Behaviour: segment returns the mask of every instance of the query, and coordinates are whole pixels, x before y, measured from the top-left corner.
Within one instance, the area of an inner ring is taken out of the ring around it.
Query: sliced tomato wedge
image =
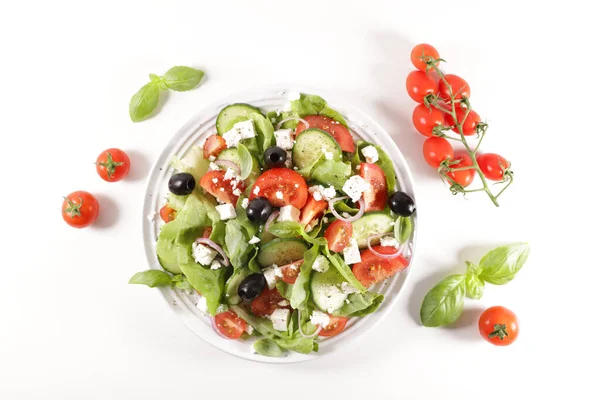
[[[298,276],[300,271],[300,267],[303,263],[304,260],[300,260],[295,262],[281,267],[281,271],[283,275],[282,280],[286,283],[290,284],[294,284]]]
[[[399,271],[407,267],[408,263],[406,259],[400,255],[391,259],[382,258],[367,249],[361,252],[361,257],[362,261],[353,265],[352,270],[357,279],[366,287],[370,287],[372,285],[380,282],[390,277]],[[378,252],[384,254],[394,254],[398,249],[388,246],[374,246],[373,249]]]
[[[326,210],[328,206],[328,202],[324,200],[315,201],[314,196],[310,195],[305,205],[302,209],[300,219],[300,223],[304,226],[308,225],[312,220],[318,217]]]
[[[215,170],[213,171],[209,171],[200,179],[200,186],[206,191],[222,202],[227,203],[236,204],[239,196],[234,194],[234,190],[239,189],[242,193],[244,190],[244,185],[243,181],[229,180],[225,180],[225,171]]]
[[[212,227],[206,227],[203,232],[202,238],[209,238],[212,233]]]
[[[328,245],[329,250],[336,252],[341,252],[348,244],[352,236],[353,232],[353,228],[351,223],[340,220],[337,220],[330,224],[324,233],[324,237],[327,239]]]
[[[247,328],[247,323],[234,312],[232,311],[228,311],[217,314],[214,318],[215,318],[215,324],[220,333],[226,337],[230,339],[237,339],[241,337],[243,333]]]
[[[221,152],[227,148],[226,140],[221,136],[216,134],[213,134],[207,138],[204,144],[203,149],[203,155],[206,160],[211,156],[217,157]]]
[[[165,204],[160,210],[160,216],[162,220],[166,223],[167,223],[175,219],[176,215],[176,211],[173,209],[167,204]]]
[[[252,200],[258,197],[266,197],[273,207],[280,207],[291,205],[300,210],[306,204],[308,196],[308,189],[304,179],[298,172],[285,168],[274,168],[266,171],[258,177],[252,189],[249,199]]]
[[[328,117],[317,115],[313,115],[302,118],[309,123],[310,128],[315,128],[320,129],[330,134],[337,142],[343,151],[353,153],[355,150],[355,145],[349,130],[342,124]],[[307,129],[304,123],[300,122],[299,123],[296,129],[296,135]]]
[[[381,168],[378,165],[369,163],[361,163],[359,173],[362,178],[370,185],[370,189],[363,192],[363,199],[365,203],[365,212],[374,211],[380,211],[385,209],[388,198],[387,183],[385,174]]]
[[[329,315],[330,319],[329,324],[320,331],[318,335],[320,336],[327,337],[336,336],[344,330],[346,325],[348,321],[348,318],[340,316],[335,316]]]
[[[250,307],[253,314],[257,316],[264,317],[270,315],[278,308],[289,308],[289,306],[281,306],[279,303],[285,300],[281,295],[276,288],[270,289],[266,288],[256,299],[252,300]]]

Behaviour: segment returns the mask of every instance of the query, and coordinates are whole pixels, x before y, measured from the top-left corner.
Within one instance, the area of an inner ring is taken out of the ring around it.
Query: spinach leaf
[[[289,301],[291,299],[293,288],[293,284],[289,284],[283,281],[278,281],[276,284],[277,291],[281,294],[281,296]]]
[[[274,329],[272,323],[269,319],[257,317],[250,313],[243,308],[235,305],[230,307],[231,310],[235,312],[238,316],[254,327],[259,333],[266,337],[273,338],[279,338],[286,339],[290,337],[289,333],[287,332],[278,331]]]
[[[361,293],[365,293],[367,290],[357,279],[348,265],[344,261],[339,254],[335,253],[331,254],[325,246],[325,254],[328,259],[332,265],[334,265],[343,278]]]
[[[459,274],[453,274],[445,278],[432,288],[426,295],[421,306],[420,315],[423,325],[429,327],[436,327],[446,325],[456,321],[461,314],[463,309],[465,293],[465,275]]]
[[[310,249],[304,252],[304,261],[300,268],[299,274],[292,288],[292,292],[290,300],[291,305],[294,309],[305,310],[310,296],[310,281],[312,269],[312,266],[319,253],[319,246],[313,245]]]
[[[256,341],[253,345],[254,350],[259,354],[270,357],[279,357],[283,355],[283,352],[276,342],[272,339],[268,338],[263,338]]]
[[[480,261],[479,266],[482,269],[480,277],[487,282],[497,285],[502,285],[507,283],[513,279],[524,264],[528,257],[530,252],[529,244],[523,243],[518,244],[508,245],[499,247],[486,254]]]
[[[329,185],[333,185],[337,190],[341,190],[343,186],[352,173],[351,165],[342,161],[325,160],[314,167],[310,174],[311,178],[323,184]]]
[[[353,293],[348,296],[347,302],[343,305],[341,309],[335,312],[334,315],[338,316],[353,317],[363,317],[376,311],[382,303],[384,296],[380,294],[368,291],[362,294],[360,293]]]
[[[130,279],[128,283],[131,284],[142,284],[146,285],[150,287],[165,286],[169,286],[172,282],[171,277],[168,273],[164,271],[151,269],[152,270],[148,270],[134,274]]]
[[[301,225],[297,222],[289,221],[282,222],[278,222],[270,225],[267,231],[278,237],[283,238],[291,238],[299,236],[299,233],[302,229]]]
[[[406,242],[410,237],[414,228],[411,217],[405,217],[401,216],[397,218],[394,229],[394,235],[397,241],[402,244]]]
[[[244,235],[242,227],[240,223],[237,219],[231,219],[226,222],[225,231],[225,251],[234,269],[238,269],[247,263],[248,258],[248,254],[253,247],[248,244],[248,238]]]

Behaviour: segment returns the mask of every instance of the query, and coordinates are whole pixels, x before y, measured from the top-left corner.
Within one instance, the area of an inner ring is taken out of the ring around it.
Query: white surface
[[[307,381],[323,395],[344,394],[350,398],[367,396],[460,399],[484,392],[486,399],[507,398],[505,393],[566,396],[583,399],[592,396],[598,354],[596,297],[600,263],[596,254],[599,216],[596,192],[598,131],[594,98],[599,91],[596,13],[583,1],[557,2],[404,2],[367,1],[241,2],[140,2],[14,2],[3,4],[0,25],[2,88],[0,126],[4,167],[2,201],[3,214],[0,349],[0,399],[167,398],[231,394],[252,395],[264,388],[261,398],[306,398]],[[145,174],[167,141],[199,108],[236,89],[287,81],[341,91],[393,133],[416,178],[420,224],[418,258],[400,301],[385,322],[337,355],[313,362],[285,367],[251,364],[222,353],[201,341],[180,323],[155,290],[125,284],[132,274],[145,267],[140,221]],[[411,46],[424,41],[434,44],[449,63],[445,68],[469,80],[474,107],[492,124],[483,146],[511,159],[517,180],[496,209],[482,196],[451,197],[420,157],[423,138],[411,127],[412,102],[403,89]],[[424,293],[445,273],[462,270],[465,259],[474,261],[495,244],[528,240],[534,251],[518,279],[503,287],[488,286],[482,300],[466,302],[466,313],[455,328],[429,329],[418,325],[418,309]],[[208,74],[200,89],[170,95],[156,118],[137,124],[130,122],[127,112],[129,97],[147,81],[147,72],[162,73],[175,64],[203,67]],[[521,318],[522,332],[516,344],[497,349],[479,339],[475,322],[481,308],[498,304],[511,308]],[[80,231],[66,227],[60,216],[61,196],[81,188],[97,194],[103,210],[97,227]],[[92,163],[100,151],[113,146],[127,150],[134,164],[129,181],[108,184],[97,177]],[[506,390],[488,386],[501,379]]]

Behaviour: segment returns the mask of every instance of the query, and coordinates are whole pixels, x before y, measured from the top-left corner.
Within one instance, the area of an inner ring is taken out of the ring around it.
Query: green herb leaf
[[[481,268],[471,262],[467,261],[467,271],[465,280],[466,288],[466,296],[473,299],[479,299],[482,297],[485,285],[484,280],[479,276],[481,272]]]
[[[463,309],[465,293],[465,275],[459,274],[454,274],[445,278],[432,288],[426,295],[421,306],[420,315],[423,325],[429,327],[436,327],[446,325],[456,321],[462,313]]]
[[[344,261],[339,254],[335,253],[330,253],[326,246],[325,248],[325,254],[330,262],[332,264],[333,264],[338,271],[344,278],[350,284],[361,293],[364,293],[368,290],[359,282],[350,268]]]
[[[291,238],[299,236],[299,232],[303,230],[299,223],[291,221],[283,221],[285,222],[280,222],[269,225],[268,232],[274,235],[281,238]]]
[[[411,217],[403,217],[401,216],[397,218],[394,229],[394,235],[396,239],[400,244],[404,243],[408,240],[411,235],[414,228]]]
[[[259,354],[270,357],[279,357],[283,355],[283,351],[281,349],[273,339],[267,338],[263,338],[256,341],[253,345],[254,350]]]
[[[313,246],[312,248],[304,252],[304,262],[300,267],[300,271],[296,280],[293,286],[290,301],[291,306],[295,309],[305,310],[307,307],[307,303],[310,296],[310,290],[309,286],[312,270],[312,266],[319,253],[319,246]]]
[[[249,239],[244,235],[242,227],[240,223],[237,219],[232,219],[227,221],[225,229],[225,251],[235,270],[247,264],[249,252],[254,248],[247,243]]]
[[[347,300],[340,310],[339,310],[333,314],[337,316],[354,317],[363,317],[374,312],[378,309],[384,298],[384,296],[380,294],[368,291],[363,294],[357,293],[353,293],[348,296]]]
[[[135,273],[131,278],[128,283],[131,284],[143,284],[152,287],[163,286],[167,286],[171,284],[172,280],[170,275],[164,271],[151,269],[146,271]]]
[[[310,115],[323,115],[339,122],[343,125],[347,127],[347,123],[340,113],[328,107],[327,102],[319,96],[315,95],[300,94],[300,99],[291,102],[291,106],[294,113],[301,117],[304,117]]]
[[[528,257],[530,252],[529,244],[523,243],[518,244],[502,246],[495,249],[486,254],[480,261],[479,266],[482,269],[480,277],[487,282],[497,285],[502,285],[507,283],[513,279],[524,264]]]
[[[145,84],[136,94],[134,94],[130,101],[129,110],[130,117],[133,122],[138,122],[148,118],[158,105],[159,95],[159,88],[157,84],[153,82]]]
[[[336,190],[341,190],[343,186],[352,173],[352,168],[350,164],[340,161],[326,160],[315,166],[310,173],[311,178],[322,184],[334,186]]]
[[[204,72],[193,68],[182,66],[175,66],[167,71],[163,76],[162,79],[167,88],[177,91],[184,91],[191,90],[199,84],[204,75]]]
[[[238,143],[237,150],[240,161],[241,179],[247,179],[251,173],[253,169],[253,158],[247,147],[242,144],[243,143]]]

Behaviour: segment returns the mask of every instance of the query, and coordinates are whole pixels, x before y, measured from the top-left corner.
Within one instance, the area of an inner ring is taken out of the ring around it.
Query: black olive
[[[395,213],[402,216],[407,217],[413,214],[415,210],[415,205],[414,201],[408,194],[404,192],[399,191],[394,193],[390,196],[388,200],[388,204],[391,210]]]
[[[255,222],[266,222],[273,210],[272,206],[266,198],[262,197],[258,197],[250,201],[246,210],[246,213],[249,220]]]
[[[171,192],[176,195],[187,195],[191,193],[194,189],[196,183],[194,177],[189,173],[178,173],[171,176],[169,180],[168,187]]]
[[[264,154],[264,160],[267,167],[272,168],[278,168],[284,166],[287,158],[287,154],[285,150],[278,146],[274,146],[267,149]]]
[[[262,293],[265,288],[267,284],[266,280],[263,274],[259,273],[254,273],[249,275],[239,284],[237,292],[240,297],[245,301],[250,301],[258,297]]]

